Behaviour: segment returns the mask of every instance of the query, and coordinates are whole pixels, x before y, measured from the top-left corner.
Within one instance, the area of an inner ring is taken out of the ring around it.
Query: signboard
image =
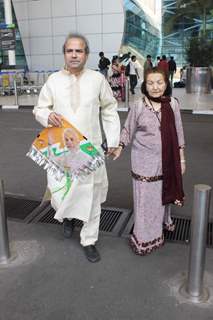
[[[3,50],[15,50],[16,45],[15,30],[14,28],[4,28],[0,29],[0,48]]]

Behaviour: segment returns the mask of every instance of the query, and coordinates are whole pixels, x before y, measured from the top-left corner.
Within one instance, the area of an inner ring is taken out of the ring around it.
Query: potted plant
[[[187,68],[186,81],[186,92],[189,93],[195,92],[204,93],[211,93],[211,81],[212,73],[211,66],[213,66],[213,40],[209,40],[202,36],[195,38],[191,38],[188,45],[186,49],[186,59],[190,66]]]
[[[177,16],[187,16],[190,20],[201,19],[201,24],[196,36],[192,36],[189,40],[188,44],[186,48],[186,59],[190,66],[187,68],[186,85],[186,91],[189,93],[193,92],[206,93],[211,93],[211,79],[212,75],[211,66],[213,66],[213,40],[208,39],[208,29],[211,25],[208,25],[208,17],[212,16],[212,0],[193,0],[189,1],[183,0],[177,0]]]

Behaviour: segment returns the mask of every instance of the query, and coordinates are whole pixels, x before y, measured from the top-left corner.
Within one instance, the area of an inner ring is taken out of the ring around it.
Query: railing
[[[51,70],[47,71],[32,71],[28,72],[20,71],[4,71],[0,72],[0,95],[4,96],[7,95],[15,95],[17,89],[17,95],[28,94],[37,94],[39,93],[42,86],[43,86],[50,74],[51,74],[56,71],[54,70]]]

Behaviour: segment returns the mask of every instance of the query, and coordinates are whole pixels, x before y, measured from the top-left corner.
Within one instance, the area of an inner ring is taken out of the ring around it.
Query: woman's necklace
[[[155,110],[153,105],[150,99],[148,99],[149,102],[152,108],[153,112],[155,115],[160,125],[159,128],[161,131],[161,118],[160,120],[159,115],[160,107],[157,112],[156,110]]]

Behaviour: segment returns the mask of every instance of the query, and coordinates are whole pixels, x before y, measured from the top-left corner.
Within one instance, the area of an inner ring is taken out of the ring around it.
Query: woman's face
[[[156,98],[157,98],[163,95],[166,89],[167,85],[162,74],[160,73],[149,73],[146,80],[146,88],[149,95],[150,96]]]

